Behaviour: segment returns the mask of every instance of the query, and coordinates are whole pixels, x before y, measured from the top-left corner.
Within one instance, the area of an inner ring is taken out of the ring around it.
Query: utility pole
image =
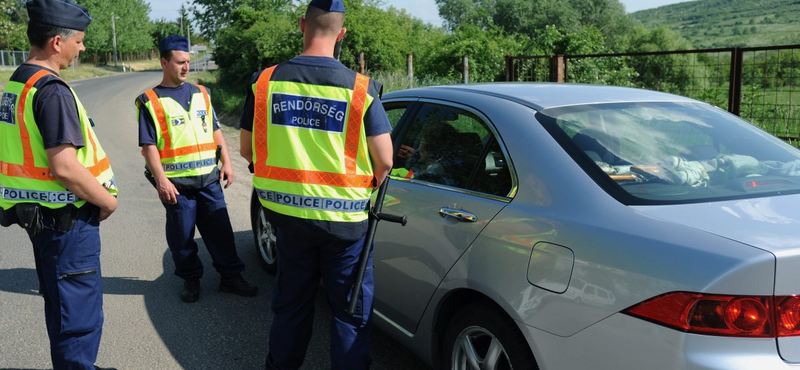
[[[117,56],[117,44],[115,26],[115,19],[119,17],[115,17],[113,12],[111,13],[112,27],[112,34],[114,59],[114,63],[115,69],[117,66],[118,59]]]

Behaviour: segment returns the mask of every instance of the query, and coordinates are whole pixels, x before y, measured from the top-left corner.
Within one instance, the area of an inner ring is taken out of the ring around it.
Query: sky
[[[435,0],[383,0],[387,7],[390,6],[401,9],[406,9],[409,14],[426,22],[438,26],[442,26],[442,20],[438,15],[438,11]],[[171,20],[179,18],[179,11],[181,4],[191,5],[191,0],[149,0],[151,7],[151,11],[150,15],[151,19],[158,19],[165,18]],[[627,12],[633,12],[692,0],[620,0],[625,7]]]

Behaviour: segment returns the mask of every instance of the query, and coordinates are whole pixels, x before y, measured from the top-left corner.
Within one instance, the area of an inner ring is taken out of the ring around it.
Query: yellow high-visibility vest
[[[211,173],[217,165],[216,156],[217,145],[214,138],[213,121],[213,113],[207,89],[200,85],[196,85],[200,92],[192,95],[189,112],[185,110],[178,102],[169,97],[159,97],[153,89],[144,92],[148,99],[144,104],[156,125],[156,142],[164,172],[167,178],[197,176]],[[137,99],[136,105],[143,103]]]
[[[25,83],[10,80],[0,100],[0,207],[6,210],[18,203],[36,203],[54,210],[70,204],[81,207],[87,202],[79,198],[58,181],[50,169],[42,137],[33,115],[33,98],[37,91],[36,84],[43,79],[60,78],[51,72],[43,69],[31,76]],[[77,159],[112,195],[117,195],[117,190],[109,160],[97,139],[87,113],[74,91],[70,88],[76,104],[85,146],[76,150]]]
[[[367,219],[367,211],[374,181],[372,165],[369,155],[363,121],[366,110],[374,100],[368,93],[370,79],[358,73],[353,88],[347,88],[270,80],[275,66],[265,70],[254,85],[253,160],[255,170],[253,183],[262,205],[268,209],[281,214],[311,220],[349,222],[359,222]]]

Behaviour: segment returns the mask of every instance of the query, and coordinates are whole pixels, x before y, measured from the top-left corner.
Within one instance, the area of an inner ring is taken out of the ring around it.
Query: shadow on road
[[[184,281],[173,275],[174,265],[168,250],[163,254],[162,261],[164,273],[153,281],[141,280],[136,277],[103,277],[104,293],[106,297],[106,316],[113,315],[108,306],[112,295],[142,295],[148,318],[130,318],[131,322],[150,322],[169,353],[183,369],[262,369],[268,349],[268,334],[273,315],[269,307],[275,278],[259,268],[250,231],[242,231],[235,234],[239,256],[246,263],[245,278],[259,288],[258,296],[251,298],[218,292],[219,276],[213,268],[201,238],[197,240],[205,270],[201,283],[201,299],[195,303],[183,303],[178,297]],[[373,369],[430,369],[425,364],[377,329],[373,329],[372,341]],[[329,352],[329,329],[331,320],[322,287],[317,296],[314,331],[303,369],[326,369],[330,367]],[[0,290],[19,294],[38,295],[38,281],[35,269],[19,269],[0,270]],[[137,330],[133,323],[129,330]]]

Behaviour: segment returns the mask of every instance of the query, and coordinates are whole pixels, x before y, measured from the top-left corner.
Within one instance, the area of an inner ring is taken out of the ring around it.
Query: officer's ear
[[[305,23],[306,21],[304,17],[300,17],[299,20],[299,25],[301,33],[305,34]]]
[[[342,27],[337,36],[336,41],[339,42],[342,40],[346,32],[346,28]]]

